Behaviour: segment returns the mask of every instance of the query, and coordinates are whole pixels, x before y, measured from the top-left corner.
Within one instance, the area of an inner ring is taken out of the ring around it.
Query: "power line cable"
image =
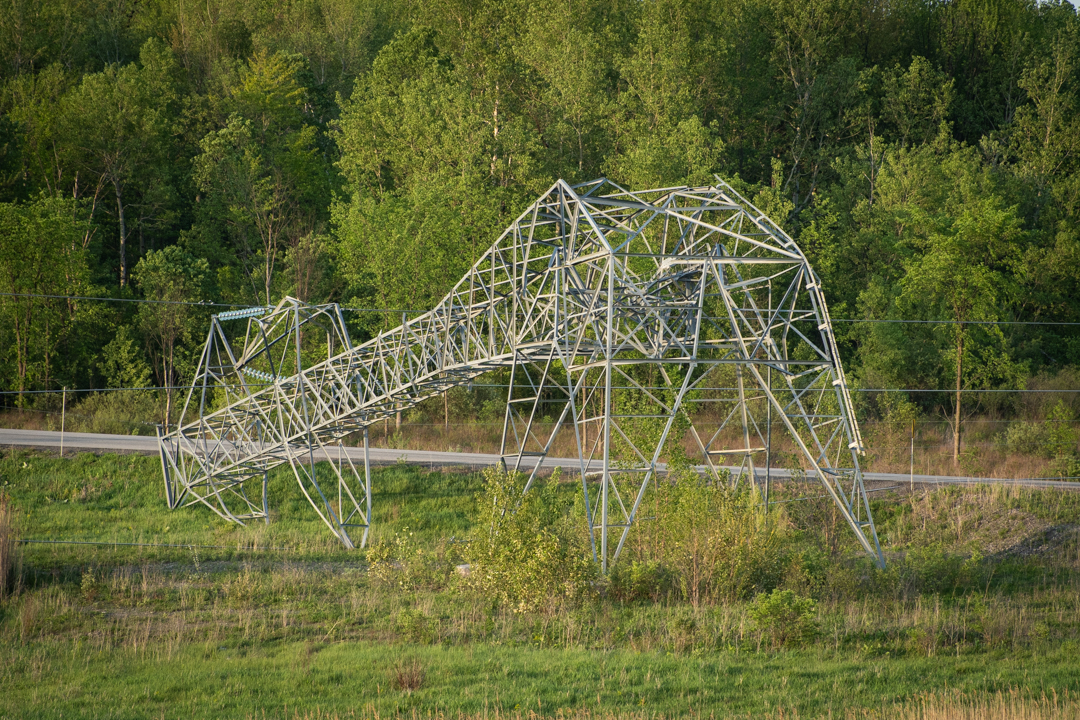
[[[1010,425],[1027,421],[1020,419],[1009,420],[980,418],[966,422],[980,424],[997,424]],[[947,427],[952,427],[953,419],[933,419],[925,418],[914,421],[920,426],[926,426],[943,425]],[[42,410],[30,408],[0,408],[2,410],[60,416],[62,412]],[[416,422],[405,420],[402,427],[444,427],[444,422]],[[502,427],[503,422],[491,422],[467,421],[468,427]],[[151,427],[156,427],[159,423],[137,420],[126,420],[121,422],[131,425],[139,425]],[[859,423],[863,426],[888,425],[893,424],[886,420],[864,420]],[[1055,424],[1071,426],[1079,421],[1053,420],[1046,419],[1040,422],[1044,424]],[[992,446],[1006,444],[1003,442],[976,442],[967,444]],[[93,416],[68,412],[67,417],[84,418],[93,418]],[[915,448],[930,447],[938,447],[932,444],[916,444]],[[705,421],[703,425],[710,425],[711,421]],[[19,428],[0,428],[1,429],[21,429]]]
[[[0,293],[1,297],[17,297],[51,299],[83,300],[109,302],[121,302],[143,304],[178,305],[208,307],[259,307],[234,303],[220,303],[208,301],[171,301],[130,298],[116,298],[68,295],[37,294],[29,293]]]
[[[263,308],[268,306],[239,303],[224,303],[209,301],[169,301],[134,298],[116,298],[91,296],[22,293],[0,293],[0,297],[13,297],[78,300],[109,302],[120,302],[141,304],[177,305],[184,306],[207,307],[223,307],[247,309],[254,308]],[[341,306],[342,310],[352,312],[390,313],[397,314],[405,313],[414,314],[421,314],[428,311],[421,311],[398,309],[368,308],[354,308]]]
[[[132,388],[67,388],[66,393],[127,392],[171,390],[191,390],[193,386],[156,386],[152,387]],[[1061,394],[1080,393],[1080,389],[961,389],[962,394],[1006,393]],[[848,388],[851,393],[891,393],[895,392],[918,393],[956,393],[956,388],[929,389],[923,388]],[[0,391],[0,396],[7,395],[60,394],[62,390],[50,390]],[[636,390],[640,389],[661,391],[672,389],[668,386],[611,386],[616,390]],[[723,391],[734,392],[740,389],[732,387],[698,387],[694,391]],[[487,388],[510,388],[510,384],[490,384],[472,383],[470,387]],[[269,388],[271,383],[248,383],[248,387]],[[565,400],[552,399],[540,402],[565,402]]]
[[[191,549],[218,549],[235,550],[239,552],[267,552],[271,551],[284,552],[295,552],[296,548],[278,548],[274,547],[262,548],[243,548],[231,546],[216,546],[185,544],[139,543],[91,541],[57,540],[23,539],[15,541],[22,544],[62,544],[135,547],[157,547]]]
[[[0,410],[58,416],[63,415],[60,411],[29,408],[13,408],[0,406]],[[1016,419],[1011,420],[1001,419],[980,418],[967,421],[979,424],[1002,424],[1009,425],[1025,421]],[[936,419],[924,418],[914,421],[919,425],[923,426],[936,424],[952,427],[953,419]],[[402,424],[411,427],[444,427],[444,422],[418,422],[406,421]],[[473,427],[481,426],[501,427],[503,422],[491,422],[469,421],[468,426]],[[886,420],[862,420],[860,426],[887,425],[895,424]],[[137,420],[127,420],[121,422],[133,425],[155,426],[159,423]],[[1077,424],[1079,421],[1054,420],[1046,419],[1039,422],[1069,425]],[[91,418],[95,416],[72,412],[67,412],[67,417],[82,418]],[[924,447],[919,444],[915,447]]]
[[[831,318],[832,323],[866,324],[916,324],[947,325],[1056,326],[1071,327],[1080,326],[1080,322],[1048,321],[972,321],[938,320],[886,319],[855,319]],[[116,298],[88,296],[22,293],[0,293],[0,297],[27,297],[49,299],[65,299],[110,302],[117,302],[205,307],[261,308],[267,306],[238,303],[223,303],[208,301],[170,301],[129,298]],[[426,313],[430,310],[354,307],[341,306],[341,310],[359,313],[410,314],[417,315]],[[708,319],[720,319],[727,320],[727,316],[712,316]],[[746,312],[757,312],[761,309],[743,308]],[[788,313],[801,311],[782,311]]]
[[[1036,321],[966,321],[944,320],[919,320],[897,319],[837,319],[833,318],[832,322],[836,323],[867,324],[917,324],[952,325],[1023,326],[1080,326],[1080,322]]]
[[[67,393],[100,393],[143,392],[165,390],[191,390],[191,385],[159,385],[152,388],[68,388]],[[956,393],[956,388],[849,388],[848,393]],[[1059,394],[1080,393],[1080,389],[1076,390],[1030,390],[1010,388],[960,390],[961,394],[968,395],[974,393],[1036,393]],[[2,390],[0,395],[59,395],[63,390]],[[612,385],[610,390],[671,390],[670,385]],[[473,382],[469,384],[474,388],[510,388],[509,384]],[[695,391],[738,392],[739,388],[696,388]],[[262,383],[248,382],[248,388],[269,388],[273,383]],[[548,400],[539,400],[543,403],[566,403],[564,399],[553,398]],[[211,390],[218,385],[210,385]]]

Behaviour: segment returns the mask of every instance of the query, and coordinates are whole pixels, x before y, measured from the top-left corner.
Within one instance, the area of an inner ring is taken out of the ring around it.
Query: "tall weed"
[[[10,595],[17,594],[21,584],[21,567],[15,511],[9,497],[5,494],[0,494],[0,600],[4,600]]]

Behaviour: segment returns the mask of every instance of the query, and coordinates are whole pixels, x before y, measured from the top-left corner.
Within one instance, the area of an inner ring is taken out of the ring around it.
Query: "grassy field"
[[[671,591],[652,599],[621,601],[611,585],[599,582],[590,600],[520,614],[480,596],[453,570],[474,518],[479,476],[398,465],[376,471],[376,543],[404,548],[399,572],[369,573],[367,552],[341,552],[287,476],[275,477],[274,523],[244,528],[226,525],[206,509],[165,510],[157,458],[83,455],[68,460],[12,451],[0,458],[0,490],[10,499],[20,537],[179,546],[23,544],[16,559],[16,592],[0,603],[0,717],[367,717],[412,716],[525,717],[531,714],[580,716],[907,717],[1080,717],[1080,680],[1080,495],[1000,486],[878,493],[874,514],[891,562],[883,573],[858,557],[828,506],[817,500],[785,505],[789,550],[780,585],[816,600],[814,639],[780,648],[751,618],[751,597],[693,606]],[[577,490],[569,481],[556,491],[569,499]]]

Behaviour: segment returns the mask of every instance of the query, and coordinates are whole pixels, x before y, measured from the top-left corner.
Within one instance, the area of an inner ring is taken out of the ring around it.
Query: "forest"
[[[716,174],[745,193],[798,241],[823,281],[849,377],[856,388],[896,391],[860,394],[860,412],[901,423],[920,417],[1020,417],[1073,421],[1080,407],[1075,392],[1052,406],[1038,396],[986,390],[1080,389],[1080,27],[1075,6],[1061,0],[570,0],[540,4],[511,0],[12,0],[0,15],[0,396],[10,414],[57,412],[63,389],[170,388],[189,381],[211,314],[238,305],[272,304],[284,296],[342,304],[358,340],[429,308],[522,209],[560,177],[574,183],[605,176],[631,189],[711,182]],[[73,400],[84,411],[158,422],[176,421],[169,389],[80,395]]]

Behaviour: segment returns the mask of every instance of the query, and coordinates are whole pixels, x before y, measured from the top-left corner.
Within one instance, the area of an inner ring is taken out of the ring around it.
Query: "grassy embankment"
[[[451,567],[470,526],[478,477],[398,466],[378,470],[376,482],[376,541],[394,539],[431,559],[427,570],[379,583],[365,572],[364,554],[338,551],[292,482],[278,478],[275,523],[244,528],[227,526],[205,509],[165,511],[156,458],[82,455],[70,461],[25,453],[7,453],[0,462],[0,487],[11,498],[22,537],[223,546],[217,549],[32,544],[21,547],[18,594],[0,604],[0,717],[338,716],[443,712],[458,714],[589,712],[603,718],[613,713],[755,715],[797,712],[800,717],[882,710],[898,717],[949,717],[960,708],[998,709],[1000,717],[1074,717],[1078,711],[1080,636],[1080,495],[1013,488],[951,488],[877,498],[875,512],[891,564],[883,574],[852,556],[850,542],[826,504],[818,500],[787,505],[793,543],[819,549],[793,558],[781,584],[817,599],[817,636],[802,647],[776,648],[751,620],[746,599],[693,607],[670,593],[651,601],[621,602],[610,591],[583,605],[520,615],[469,593]],[[569,481],[559,490],[571,496],[576,487]]]

